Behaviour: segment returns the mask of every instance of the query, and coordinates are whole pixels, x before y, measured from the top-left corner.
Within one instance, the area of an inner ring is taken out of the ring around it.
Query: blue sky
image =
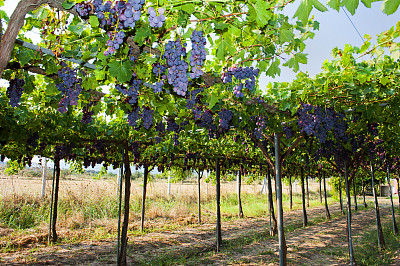
[[[320,72],[322,64],[326,59],[331,59],[330,53],[332,49],[336,47],[340,48],[344,48],[345,44],[351,44],[360,47],[363,43],[350,21],[347,17],[343,10],[337,11],[329,8],[328,12],[320,12],[314,9],[310,15],[314,15],[315,20],[320,22],[320,29],[316,33],[314,39],[306,41],[306,48],[304,53],[308,54],[308,65],[300,65],[300,71],[307,72],[312,76]],[[373,2],[371,8],[367,8],[361,3],[354,16],[353,16],[346,10],[347,13],[362,36],[369,34],[375,39],[376,35],[396,25],[396,23],[400,18],[400,10],[389,16],[385,15],[380,8],[382,2]],[[282,68],[281,76],[274,79],[268,78],[263,78],[260,82],[260,87],[265,87],[262,83],[273,81],[285,81],[289,82],[295,78],[296,73],[286,68]],[[287,7],[283,12],[292,18],[298,6],[299,1]]]

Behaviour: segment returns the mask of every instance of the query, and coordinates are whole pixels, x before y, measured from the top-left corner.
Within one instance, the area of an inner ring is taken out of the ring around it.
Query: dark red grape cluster
[[[56,84],[56,86],[61,93],[63,97],[60,101],[58,111],[64,114],[68,109],[68,105],[75,106],[78,104],[79,96],[82,91],[82,79],[77,77],[77,72],[69,67],[63,62],[60,64],[63,66],[58,72],[58,76],[62,79],[61,83]]]
[[[9,99],[10,99],[9,103],[11,107],[17,107],[19,106],[19,102],[22,96],[23,88],[24,84],[25,86],[25,81],[22,79],[14,78],[9,81],[9,86],[7,89],[6,93]]]
[[[191,69],[192,73],[190,74],[190,78],[194,79],[199,77],[203,74],[203,70],[201,68],[203,65],[207,54],[205,48],[206,43],[206,39],[203,36],[203,32],[194,30],[192,33],[191,38],[191,42],[192,46],[191,55],[189,59],[190,61]]]

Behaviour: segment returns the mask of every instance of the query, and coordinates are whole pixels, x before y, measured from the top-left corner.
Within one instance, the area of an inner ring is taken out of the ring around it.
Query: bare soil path
[[[254,218],[248,217],[244,219],[236,219],[224,221],[222,226],[224,243],[222,252],[217,254],[214,252],[215,246],[215,225],[210,223],[201,225],[193,224],[187,225],[174,230],[169,230],[148,233],[141,235],[129,234],[128,265],[154,264],[152,265],[171,264],[200,265],[229,265],[277,265],[278,253],[278,244],[276,238],[270,237],[268,232],[269,218]],[[346,261],[335,256],[338,247],[346,246],[346,216],[339,216],[339,205],[330,205],[331,214],[338,217],[328,221],[324,221],[325,212],[323,206],[307,210],[312,225],[306,228],[302,228],[302,210],[291,211],[284,214],[285,226],[290,232],[286,233],[286,237],[288,249],[288,264],[302,265],[344,265]],[[46,235],[29,235],[22,239],[12,240],[20,246],[16,252],[15,249],[0,254],[2,265],[18,265],[22,264],[39,265],[99,265],[116,264],[116,243],[115,239],[100,241],[82,241],[78,243],[73,241],[69,244],[58,244],[50,247],[45,244]],[[358,212],[353,214],[353,233],[356,239],[364,228],[374,228],[374,211],[371,207],[367,210]],[[387,220],[391,217],[388,208],[382,208],[382,217]],[[60,235],[68,237],[69,231],[60,231]],[[8,229],[0,229],[0,234],[9,234]],[[162,226],[162,223],[154,226]]]

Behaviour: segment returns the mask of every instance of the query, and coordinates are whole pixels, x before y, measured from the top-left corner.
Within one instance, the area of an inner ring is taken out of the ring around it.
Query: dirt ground
[[[223,245],[221,252],[215,253],[215,223],[196,224],[196,217],[191,216],[180,220],[181,225],[176,229],[163,230],[142,234],[129,233],[128,258],[128,265],[140,265],[144,264],[157,265],[165,264],[190,265],[276,265],[278,261],[278,245],[277,238],[269,237],[269,217],[261,218],[246,217],[242,219],[225,219],[222,224]],[[23,236],[8,228],[0,228],[0,236],[8,236],[11,242],[1,243],[0,264],[5,265],[110,265],[116,263],[117,247],[115,228],[110,229],[112,239],[79,241],[79,234],[84,235],[87,229],[73,230],[61,228],[57,231],[61,239],[71,239],[48,247],[46,230],[36,231],[25,230]],[[337,217],[325,222],[325,211],[323,207],[318,207],[307,210],[309,220],[312,225],[302,229],[302,211],[298,210],[284,213],[285,228],[291,228],[286,235],[288,251],[288,263],[292,265],[344,265],[348,262],[335,256],[334,248],[346,246],[346,216],[339,216],[339,204],[329,206],[331,214]],[[116,180],[60,180],[60,197],[66,196],[70,193],[98,193],[116,193],[117,185]],[[31,193],[38,196],[41,188],[41,180],[18,178],[11,180],[0,176],[0,196],[17,193]],[[369,229],[375,226],[375,211],[370,203],[370,209],[353,214],[353,234],[356,239],[363,229]],[[196,193],[195,184],[178,183],[171,186],[171,194],[175,195],[191,193]],[[155,183],[149,185],[149,194],[162,191],[167,194],[167,183]],[[380,199],[383,221],[390,219],[387,200]],[[163,228],[168,220],[146,221],[147,228]],[[262,184],[243,185],[245,192],[256,193],[261,190]],[[235,182],[222,185],[222,191],[233,193],[236,189]],[[202,182],[202,194],[214,193],[214,187]],[[140,194],[142,189],[139,182],[133,182],[132,194]],[[311,190],[316,191],[318,183],[310,182]],[[400,265],[400,255],[393,265]],[[51,182],[47,182],[47,191],[49,191]],[[14,248],[6,249],[11,243]],[[131,224],[131,228],[139,225]]]
[[[129,235],[128,260],[128,265],[139,265],[147,263],[159,266],[161,257],[169,256],[178,258],[186,256],[185,265],[276,265],[278,261],[278,246],[277,239],[268,237],[269,218],[255,218],[247,217],[243,219],[226,221],[222,224],[223,247],[221,253],[215,253],[215,224],[190,224],[175,230],[168,230],[140,235]],[[301,211],[285,212],[284,217],[285,226],[298,227],[285,235],[288,248],[288,263],[294,265],[345,265],[347,261],[339,260],[333,255],[328,254],[331,247],[346,245],[346,217],[342,216],[326,221],[321,221],[325,214],[324,208],[318,207],[308,210],[309,222],[318,218],[321,222],[306,228],[301,228],[302,220]],[[22,264],[37,265],[104,265],[116,263],[116,243],[115,239],[100,241],[86,241],[78,243],[60,244],[49,246],[45,245],[46,235],[31,234],[21,239],[15,239],[15,244],[20,246],[18,250],[0,254],[2,265],[18,265]],[[358,212],[353,214],[353,234],[356,238],[362,230],[374,226],[374,210],[371,206],[368,210]],[[237,248],[229,248],[230,244],[257,235],[262,236],[259,241],[249,241]],[[390,218],[389,208],[385,207],[381,209],[383,220]],[[331,214],[339,215],[339,206],[333,204],[330,208]],[[0,235],[11,234],[10,229],[0,228]],[[68,234],[68,231],[60,231],[61,236]],[[400,258],[394,265],[400,263]],[[182,264],[177,259],[176,264]],[[228,247],[224,251],[224,246]]]

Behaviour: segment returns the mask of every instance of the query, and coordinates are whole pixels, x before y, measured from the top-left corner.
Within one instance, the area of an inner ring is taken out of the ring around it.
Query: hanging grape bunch
[[[192,73],[190,74],[190,78],[194,79],[199,77],[203,74],[203,70],[200,68],[203,66],[204,62],[206,59],[206,52],[205,48],[206,40],[203,36],[203,32],[194,30],[191,36],[192,49],[190,59],[189,57],[191,68]]]
[[[259,69],[256,69],[252,67],[229,67],[227,72],[224,72],[221,77],[224,84],[225,83],[231,83],[235,80],[232,79],[235,78],[238,83],[237,85],[233,87],[233,92],[234,94],[237,98],[244,97],[243,88],[245,88],[249,91],[253,91],[255,87],[256,77],[259,73]]]
[[[166,19],[164,15],[164,11],[165,12],[163,8],[158,8],[159,17],[157,14],[154,8],[153,7],[149,7],[148,9],[149,19],[149,23],[151,27],[160,28],[162,27]]]
[[[168,83],[173,86],[173,90],[180,96],[185,96],[187,91],[188,84],[189,82],[187,74],[189,66],[183,59],[186,55],[186,49],[184,46],[186,46],[186,43],[182,46],[181,40],[177,40],[175,41],[170,41],[166,44],[165,48],[165,52],[162,58],[166,60],[168,67]]]
[[[113,4],[111,1],[108,1],[103,4],[103,0],[94,0],[93,2],[94,10],[102,28],[108,31],[106,35],[110,38],[107,42],[108,49],[104,51],[104,55],[106,56],[114,54],[119,48],[123,42],[125,35],[125,33],[121,30],[125,29],[134,28],[136,23],[140,18],[142,14],[141,10],[146,0],[138,0],[118,1]]]
[[[77,77],[77,72],[69,67],[63,62],[61,64],[62,68],[58,72],[58,76],[62,79],[61,83],[56,84],[56,86],[61,93],[63,97],[60,101],[58,111],[64,114],[68,110],[68,106],[75,106],[78,104],[79,96],[82,91],[82,79]]]
[[[23,88],[24,84],[25,86],[25,82],[23,79],[13,78],[15,79],[11,79],[9,83],[9,86],[6,93],[9,99],[10,99],[9,103],[11,107],[17,107],[19,106],[19,102],[22,96]]]

